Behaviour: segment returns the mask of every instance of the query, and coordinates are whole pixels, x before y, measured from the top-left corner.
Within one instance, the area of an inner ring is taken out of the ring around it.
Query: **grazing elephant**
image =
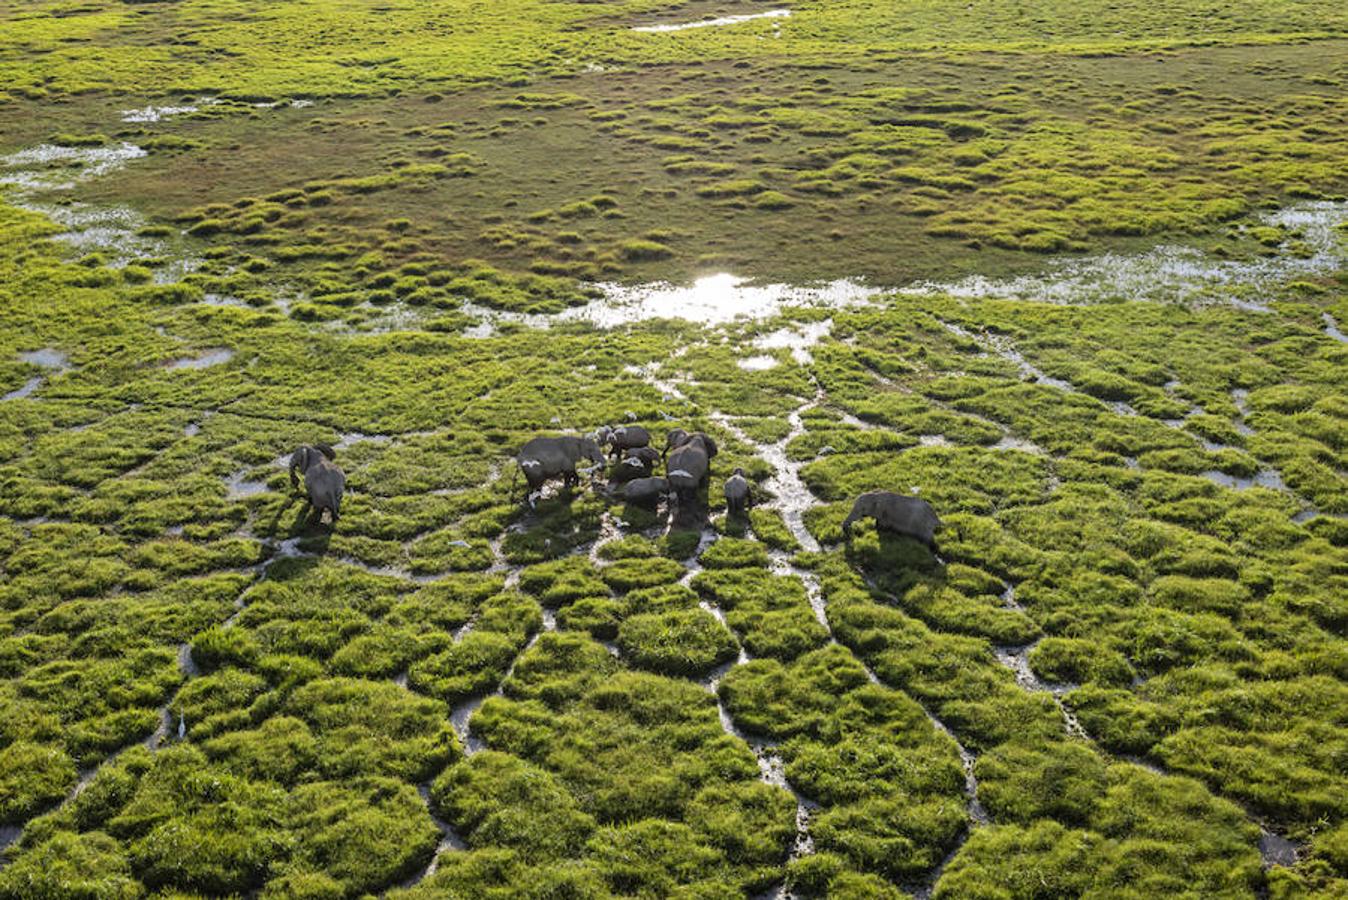
[[[340,506],[345,488],[345,475],[341,468],[334,463],[332,448],[322,444],[311,446],[302,446],[292,455],[290,473],[292,484],[296,484],[295,471],[302,470],[309,503],[321,523],[325,509],[330,513],[331,522],[335,524],[340,514]]]
[[[323,443],[317,443],[312,445],[302,445],[293,452],[289,464],[289,475],[292,491],[299,492],[297,473],[303,473],[308,467],[311,460],[319,455],[335,461],[335,451],[330,445]]]
[[[926,501],[915,497],[888,491],[871,491],[859,496],[842,525],[843,536],[849,536],[852,523],[867,517],[874,519],[877,528],[908,536],[928,546],[934,554],[937,550],[934,533],[943,526],[932,506]]]
[[[681,502],[692,499],[698,490],[706,484],[709,473],[709,458],[702,444],[696,441],[689,441],[673,451],[668,457],[666,477]]]
[[[715,457],[718,451],[715,441],[709,436],[702,432],[689,433],[679,427],[668,432],[666,439],[665,454],[669,454],[672,450],[695,443],[700,443],[709,460]]]
[[[630,449],[646,447],[650,444],[650,434],[646,428],[635,425],[625,425],[612,428],[607,427],[598,433],[605,434],[603,442],[611,447],[611,454],[615,457]]]
[[[591,469],[605,464],[605,457],[598,444],[590,438],[573,436],[555,437],[536,437],[527,442],[516,456],[519,471],[523,472],[529,487],[531,507],[533,505],[532,494],[540,489],[547,480],[560,476],[568,488],[578,481],[576,466],[580,461],[590,461]]]
[[[624,498],[630,504],[638,506],[653,507],[658,504],[659,500],[670,492],[670,483],[667,479],[659,477],[649,477],[634,480],[627,483],[624,490]]]
[[[724,494],[726,499],[728,515],[742,517],[746,512],[751,500],[750,483],[744,475],[742,468],[736,468],[731,477],[727,479],[724,485]]]

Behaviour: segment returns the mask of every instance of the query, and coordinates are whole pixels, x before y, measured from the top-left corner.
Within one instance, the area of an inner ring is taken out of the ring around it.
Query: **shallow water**
[[[512,323],[542,330],[562,322],[584,322],[605,330],[657,319],[683,320],[704,325],[720,325],[736,321],[772,318],[788,307],[838,309],[869,304],[882,290],[851,279],[811,284],[758,284],[728,272],[703,277],[683,286],[660,281],[640,284],[598,283],[594,286],[602,295],[584,304],[553,314],[529,314],[496,310],[466,302],[460,310],[480,320],[460,333],[476,338],[495,337],[499,323]],[[819,325],[791,328],[801,334],[805,346],[816,342],[823,334],[810,338]]]
[[[1115,298],[1174,302],[1195,301],[1223,302],[1249,311],[1269,311],[1262,303],[1242,298],[1239,293],[1257,294],[1260,288],[1271,288],[1296,278],[1329,273],[1343,266],[1348,253],[1335,226],[1348,218],[1348,202],[1320,201],[1292,206],[1260,217],[1260,223],[1300,231],[1295,238],[1310,246],[1311,253],[1304,258],[1287,253],[1246,261],[1225,260],[1188,247],[1162,245],[1142,253],[1063,257],[1051,260],[1042,273],[1003,279],[974,276],[951,282],[922,282],[903,289],[904,294],[942,294],[961,297],[1033,300],[1063,304],[1084,304]]]
[[[117,145],[94,147],[65,147],[49,144],[41,144],[0,158],[0,184],[10,184],[28,191],[51,190],[68,190],[80,182],[101,176],[121,167],[131,160],[144,157],[148,153],[142,148],[127,141]]]
[[[54,238],[80,254],[102,253],[109,268],[122,268],[137,259],[168,259],[168,264],[152,269],[152,281],[162,284],[179,281],[199,266],[200,260],[185,248],[179,231],[168,237],[150,237],[138,233],[147,223],[143,216],[128,206],[99,206],[81,202],[65,203],[41,202],[34,197],[43,193],[69,191],[81,183],[103,176],[146,154],[141,147],[125,142],[117,146],[78,148],[41,145],[0,158],[0,184],[12,184],[18,189],[11,201],[21,208],[42,214],[63,228]]]
[[[163,106],[148,105],[142,108],[122,110],[121,121],[128,123],[157,123],[163,119],[199,111],[199,107],[193,105],[173,106],[169,105]]]
[[[1326,335],[1339,342],[1348,343],[1348,335],[1346,335],[1340,330],[1336,321],[1331,314],[1325,312],[1322,316],[1325,326],[1325,331]]]
[[[793,359],[799,365],[808,365],[814,361],[810,349],[830,334],[833,324],[831,318],[816,322],[794,324],[755,338],[752,343],[756,348],[765,350],[782,349],[789,349]]]
[[[1216,470],[1212,470],[1201,472],[1201,476],[1223,487],[1236,490],[1244,490],[1254,487],[1262,487],[1275,490],[1284,491],[1288,490],[1279,473],[1271,469],[1263,469],[1250,478],[1232,475]]]
[[[246,479],[249,469],[243,469],[234,473],[225,479],[225,483],[228,498],[235,500],[257,495],[268,490],[268,484],[264,481]]]
[[[786,9],[774,9],[758,13],[734,15],[685,23],[641,26],[632,27],[631,31],[647,33],[667,33],[707,27],[720,27],[738,24],[743,22],[760,19],[777,19],[789,17],[792,11]]]
[[[193,369],[200,369],[222,364],[233,358],[234,350],[226,348],[219,348],[205,352],[202,356],[181,358],[170,361],[165,367],[170,370]]]
[[[558,318],[589,321],[601,328],[610,328],[634,322],[661,318],[680,319],[705,324],[722,324],[741,319],[762,319],[776,314],[786,307],[844,308],[869,303],[881,290],[849,279],[811,285],[796,285],[780,283],[759,285],[729,273],[721,273],[697,279],[689,285],[675,285],[663,282],[635,285],[605,283],[597,285],[605,296],[585,305],[559,314]]]
[[[769,370],[778,366],[779,362],[775,357],[768,355],[760,355],[741,359],[737,362],[738,368],[748,371],[760,371]]]
[[[1260,853],[1266,868],[1273,865],[1292,866],[1299,862],[1301,848],[1294,842],[1272,832],[1262,828],[1258,844]]]
[[[472,716],[485,700],[485,696],[478,696],[462,702],[451,710],[450,719],[451,726],[459,738],[466,756],[471,756],[487,747],[483,740],[472,733],[469,722]]]
[[[438,817],[431,811],[430,784],[418,785],[418,792],[433,822],[441,834],[441,838],[430,861],[425,868],[411,876],[400,885],[404,889],[413,887],[437,871],[440,854],[447,852],[468,850],[468,845],[451,825]]]
[[[36,351],[20,352],[17,356],[23,361],[43,368],[61,371],[65,371],[71,368],[67,355],[63,352],[53,348],[44,348]]]
[[[48,347],[33,351],[20,352],[16,355],[23,362],[49,370],[53,375],[68,371],[72,368],[65,353],[57,349]],[[47,376],[33,376],[18,388],[0,396],[0,402],[26,398],[36,392],[45,382]]]
[[[39,376],[31,378],[20,387],[1,396],[0,401],[8,401],[25,398],[34,393],[43,383],[45,379]]]

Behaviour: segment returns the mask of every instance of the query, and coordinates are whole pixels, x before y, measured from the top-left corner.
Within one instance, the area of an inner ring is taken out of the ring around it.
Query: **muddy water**
[[[1203,302],[1224,303],[1251,311],[1268,312],[1268,308],[1252,297],[1297,278],[1327,274],[1341,268],[1348,256],[1336,226],[1348,218],[1348,201],[1324,201],[1294,205],[1261,217],[1261,224],[1285,228],[1310,249],[1307,256],[1282,251],[1275,256],[1246,261],[1223,260],[1193,248],[1163,245],[1139,254],[1107,254],[1085,257],[1066,257],[1053,260],[1040,274],[1004,279],[975,276],[952,282],[925,282],[903,289],[903,293],[1028,300],[1065,304],[1084,304],[1116,299],[1173,302]]]

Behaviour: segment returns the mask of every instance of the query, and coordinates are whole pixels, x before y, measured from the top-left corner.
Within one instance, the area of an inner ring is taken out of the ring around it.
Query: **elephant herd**
[[[645,428],[635,424],[615,427],[605,426],[586,436],[536,437],[527,442],[516,456],[516,462],[528,485],[528,501],[532,507],[536,494],[548,480],[560,477],[567,488],[579,481],[578,467],[590,463],[583,470],[590,474],[592,483],[607,463],[616,462],[610,478],[612,490],[632,505],[653,507],[666,497],[679,504],[689,504],[709,481],[710,463],[718,451],[715,440],[705,433],[673,429],[666,435],[663,453],[651,447],[651,433]],[[744,514],[750,498],[749,484],[738,468],[726,484],[727,503],[732,513]],[[654,474],[662,462],[665,468],[664,476]]]
[[[719,452],[715,441],[708,434],[675,428],[667,433],[663,453],[652,448],[650,431],[636,424],[614,427],[605,426],[586,436],[539,436],[527,441],[516,455],[517,475],[522,472],[528,486],[527,501],[532,509],[544,483],[559,478],[567,489],[578,484],[580,471],[590,474],[592,484],[607,464],[614,461],[609,487],[631,505],[655,508],[663,498],[677,505],[689,505],[709,482],[711,461]],[[890,491],[870,491],[859,496],[841,526],[845,539],[856,521],[871,517],[877,528],[911,537],[936,552],[935,534],[944,526],[933,508],[926,500]],[[302,473],[309,506],[320,521],[325,510],[336,523],[345,489],[345,475],[335,461],[335,450],[325,443],[299,446],[290,457],[289,475],[293,491],[299,488],[298,474]],[[743,517],[752,501],[752,486],[739,467],[722,485],[729,515]],[[661,461],[666,468],[663,477],[654,474]]]

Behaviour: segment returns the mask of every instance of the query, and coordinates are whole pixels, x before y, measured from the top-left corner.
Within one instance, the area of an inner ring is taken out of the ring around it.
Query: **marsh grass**
[[[1128,6],[1038,0],[1031,11],[939,3],[903,14],[868,0],[797,6],[789,18],[654,35],[629,26],[726,11],[713,5],[505,3],[235,10],[212,0],[153,9],[95,0],[76,8],[0,11],[12,52],[0,64],[0,171],[75,182],[69,191],[0,188],[0,397],[0,456],[0,825],[23,827],[0,872],[0,896],[744,896],[787,882],[801,896],[888,897],[931,885],[937,898],[1122,895],[1337,896],[1348,882],[1344,772],[1348,356],[1323,319],[1348,320],[1341,272],[1185,305],[1109,296],[1087,306],[914,295],[712,329],[667,320],[605,330],[581,321],[462,334],[487,310],[554,314],[592,300],[595,280],[685,279],[721,269],[781,282],[865,276],[877,284],[1038,270],[1044,254],[1137,249],[1177,240],[1234,261],[1313,254],[1304,229],[1258,224],[1260,209],[1344,192],[1343,11],[1328,3]],[[721,445],[705,510],[642,512],[585,485],[524,507],[510,457],[527,437],[620,422],[709,430]],[[839,528],[853,496],[880,488],[921,495],[940,511],[939,553],[864,523],[845,544]],[[314,440],[335,444],[350,490],[337,523],[315,523],[283,473],[289,451]],[[138,248],[74,245],[40,206],[127,206]],[[773,369],[739,368],[750,340],[827,319],[807,358],[775,349]],[[757,488],[747,524],[721,517],[718,484],[741,465]],[[809,496],[776,496],[767,448],[783,439]],[[1258,821],[1302,847],[1295,864],[1260,867]],[[128,141],[147,153],[97,175],[71,154],[109,154]],[[148,103],[198,107],[150,120],[121,112]],[[47,142],[51,165],[13,163],[9,154]]]

